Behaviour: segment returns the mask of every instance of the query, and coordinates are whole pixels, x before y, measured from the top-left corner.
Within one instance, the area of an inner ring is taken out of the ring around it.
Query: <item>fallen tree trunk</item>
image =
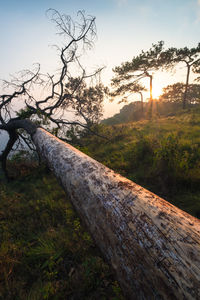
[[[69,196],[76,210],[86,225],[93,238],[107,260],[112,266],[116,273],[117,277],[127,299],[200,299],[200,221],[138,185],[115,173],[111,170],[69,145],[61,141],[44,130],[39,128],[33,136],[33,140],[40,154],[46,161],[58,179]]]

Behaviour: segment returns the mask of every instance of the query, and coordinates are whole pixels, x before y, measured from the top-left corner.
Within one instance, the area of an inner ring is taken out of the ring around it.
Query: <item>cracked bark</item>
[[[97,245],[113,268],[127,299],[200,299],[200,221],[136,184],[116,173],[69,145],[61,141],[39,127],[33,135],[33,140],[38,150],[60,182],[70,198],[75,208],[90,232]]]

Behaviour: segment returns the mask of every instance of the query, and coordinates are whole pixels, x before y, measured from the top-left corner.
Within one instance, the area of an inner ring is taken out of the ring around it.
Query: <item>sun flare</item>
[[[164,92],[162,91],[163,87],[158,85],[157,85],[155,86],[154,86],[152,90],[152,94],[154,99],[159,99],[160,95]]]

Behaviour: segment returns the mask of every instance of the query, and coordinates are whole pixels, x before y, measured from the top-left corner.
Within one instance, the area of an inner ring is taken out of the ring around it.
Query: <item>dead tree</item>
[[[157,196],[117,174],[41,128],[37,128],[37,124],[46,124],[57,135],[66,141],[68,136],[67,128],[71,125],[91,129],[90,125],[92,121],[90,116],[97,113],[98,106],[102,98],[94,97],[95,102],[85,101],[93,95],[99,95],[99,87],[91,91],[86,88],[82,94],[82,84],[88,77],[78,58],[78,44],[83,41],[83,46],[91,44],[94,32],[94,18],[86,19],[82,13],[82,25],[74,23],[70,18],[51,10],[53,20],[56,24],[61,34],[68,37],[69,41],[65,47],[60,49],[61,69],[58,76],[42,75],[39,68],[34,72],[22,73],[26,78],[19,79],[7,84],[15,90],[0,96],[0,129],[8,132],[10,137],[7,145],[1,156],[2,164],[6,168],[6,159],[16,140],[20,136],[26,141],[27,137],[21,129],[26,130],[31,136],[39,154],[44,158],[65,189],[77,211],[104,255],[115,271],[124,293],[128,299],[200,299],[200,222]],[[44,90],[45,84],[51,91],[47,96],[39,100],[34,97],[34,89],[40,85]],[[65,114],[66,108],[72,108],[85,122],[67,120]],[[80,76],[74,80],[68,67],[71,62],[76,62],[82,71]],[[24,102],[24,108],[13,117],[12,106],[15,100]]]
[[[6,168],[6,160],[17,139],[23,140],[30,149],[34,148],[30,140],[25,131],[18,130],[28,124],[25,118],[52,131],[55,135],[64,140],[69,142],[76,138],[84,130],[92,131],[93,124],[98,122],[102,114],[102,105],[106,89],[99,80],[95,82],[94,78],[100,74],[102,67],[88,74],[81,63],[81,55],[87,49],[92,47],[96,34],[95,18],[90,16],[87,18],[83,12],[78,12],[79,22],[73,21],[70,16],[62,15],[57,10],[50,9],[47,13],[55,24],[59,35],[65,40],[61,48],[57,47],[60,61],[59,69],[54,75],[46,74],[42,74],[38,65],[34,71],[23,71],[17,78],[13,77],[11,81],[4,81],[4,87],[8,88],[9,92],[4,94],[0,95],[0,129],[5,131],[9,134],[9,139],[6,147],[0,157],[5,174],[8,176]],[[22,109],[16,113],[14,108],[20,104]],[[43,96],[42,98],[38,98],[39,90]],[[73,118],[69,118],[69,114],[73,114]],[[89,81],[93,79],[93,84]],[[76,73],[73,72],[76,68]]]
[[[200,299],[200,221],[131,181],[114,172],[41,128],[37,128],[30,120],[23,120],[20,125],[31,135],[38,152],[45,160],[52,171],[56,176],[66,192],[74,207],[106,259],[113,268],[120,284],[127,299],[174,299]]]
[[[37,150],[47,163],[60,182],[70,198],[73,205],[87,227],[97,245],[107,260],[112,266],[116,273],[117,277],[127,299],[167,299],[178,299],[200,299],[200,221],[131,181],[115,173],[103,165],[69,145],[39,127],[32,136]]]

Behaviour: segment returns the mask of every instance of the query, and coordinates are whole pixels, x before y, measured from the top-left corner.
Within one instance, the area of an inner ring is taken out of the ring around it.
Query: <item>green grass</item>
[[[99,132],[109,137],[109,141],[104,141],[98,137],[92,136],[83,139],[83,145],[80,149],[97,160],[119,173],[157,194],[180,208],[197,217],[200,217],[200,120],[200,110],[196,108],[194,110],[180,111],[174,116],[149,120],[144,120],[120,125],[108,126],[100,125]]]
[[[26,166],[25,164],[19,161],[18,163],[12,162],[9,167],[10,171],[15,178],[11,183],[5,183],[1,177],[0,195],[0,299],[21,300],[62,299],[111,299],[115,300],[119,299],[123,299],[121,291],[117,283],[109,266],[105,263],[90,236],[85,230],[66,197],[63,191],[54,178],[45,168],[39,168],[33,165]]]
[[[7,184],[0,176],[0,299],[12,300],[71,299],[108,299],[119,300],[124,298],[109,266],[105,263],[90,237],[72,208],[63,191],[54,178],[45,168],[38,168],[32,163],[23,162],[18,156],[9,164],[9,172],[15,179]],[[82,139],[83,146],[78,148],[114,170],[166,199],[175,205],[195,216],[200,218],[200,110],[179,112],[176,116],[151,120],[147,120],[119,125],[111,126],[99,125],[99,132],[107,136],[109,140],[103,140],[96,136],[89,136]]]

